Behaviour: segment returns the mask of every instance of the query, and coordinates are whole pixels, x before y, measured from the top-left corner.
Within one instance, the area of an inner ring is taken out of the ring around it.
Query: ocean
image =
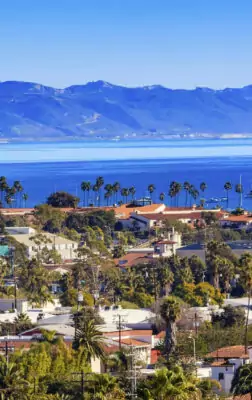
[[[79,142],[49,143],[14,143],[0,144],[0,175],[5,175],[10,183],[14,180],[20,180],[29,197],[27,206],[32,206],[44,202],[49,194],[62,189],[83,198],[80,188],[81,181],[90,181],[94,183],[97,176],[103,176],[106,183],[120,182],[121,187],[136,186],[136,198],[148,195],[147,188],[149,184],[154,184],[156,188],[153,197],[153,201],[158,201],[159,194],[163,191],[166,195],[165,203],[170,204],[170,199],[167,194],[170,182],[175,180],[181,183],[188,181],[199,189],[200,183],[204,181],[208,185],[204,197],[208,199],[212,197],[222,197],[226,195],[223,187],[226,181],[230,181],[234,186],[238,183],[241,175],[245,193],[249,192],[252,187],[252,139],[240,139],[228,140],[198,140],[136,141]],[[238,196],[233,189],[230,193],[229,207],[235,208],[239,203]],[[243,203],[246,208],[252,209],[252,200],[244,199]],[[179,201],[180,205],[184,205],[185,197],[182,192]],[[93,201],[93,194],[91,193],[89,200]]]

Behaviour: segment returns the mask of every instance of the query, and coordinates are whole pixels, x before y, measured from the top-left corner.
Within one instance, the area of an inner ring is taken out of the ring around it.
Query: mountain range
[[[241,88],[229,88],[222,90],[215,90],[207,88],[197,88],[193,90],[186,90],[180,89],[174,90],[158,85],[132,88],[115,85],[102,81],[90,82],[84,85],[74,85],[61,90],[35,83],[12,81],[0,82],[0,138],[18,140],[40,140],[93,139],[98,138],[102,139],[120,137],[130,138],[137,137],[149,137],[154,138],[183,136],[233,134],[252,134],[252,85]]]

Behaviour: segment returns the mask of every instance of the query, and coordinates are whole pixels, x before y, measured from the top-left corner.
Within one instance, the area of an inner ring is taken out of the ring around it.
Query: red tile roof
[[[169,240],[164,240],[157,242],[157,244],[176,244],[177,242]]]
[[[126,331],[121,331],[121,335],[122,337],[125,336],[152,336],[152,330],[124,330]],[[120,333],[117,331],[111,331],[113,332],[108,332],[104,333],[104,336],[108,336],[112,337],[117,335]]]
[[[128,267],[142,263],[150,262],[152,253],[144,252],[131,252],[133,253],[128,253],[124,256],[118,259],[114,259],[115,264],[122,267]]]
[[[122,344],[131,346],[140,347],[148,347],[152,345],[149,343],[134,339],[128,338],[123,338],[121,341]],[[119,342],[117,339],[116,342]]]
[[[206,358],[229,359],[230,358],[249,358],[248,354],[245,354],[245,346],[241,345],[235,345],[237,346],[232,346],[220,348],[206,355]]]

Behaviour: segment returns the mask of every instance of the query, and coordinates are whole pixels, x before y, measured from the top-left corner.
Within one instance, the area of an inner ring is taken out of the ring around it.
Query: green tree
[[[212,323],[215,324],[219,324],[221,328],[233,327],[234,326],[244,327],[245,323],[245,313],[243,308],[241,307],[232,307],[231,305],[227,305],[226,307],[225,305],[223,312],[219,314],[213,314],[212,317]]]
[[[80,200],[78,197],[72,195],[72,194],[62,191],[57,191],[59,192],[52,193],[47,199],[47,204],[57,208],[76,208]]]
[[[169,370],[165,368],[158,370],[155,374],[153,378],[148,382],[144,386],[140,393],[142,394],[142,399],[149,400],[196,400],[201,399],[201,394],[200,390],[197,386],[194,377],[192,377],[185,375],[182,368],[178,366],[176,366]]]
[[[248,332],[249,314],[251,298],[252,282],[252,255],[249,253],[244,253],[241,257],[239,261],[240,269],[240,281],[244,289],[247,293],[248,297],[248,304],[246,321],[245,328],[245,341],[246,355],[248,351]]]
[[[231,391],[234,395],[241,395],[250,393],[252,396],[252,364],[245,364],[237,369],[236,371],[232,382]]]
[[[32,322],[28,315],[24,313],[20,313],[14,318],[14,322],[16,334],[19,334],[25,331],[30,329],[32,326]]]
[[[42,305],[49,301],[53,302],[52,297],[48,287],[51,282],[51,277],[50,273],[46,270],[38,260],[33,259],[27,262],[19,268],[18,272],[17,272],[19,284],[23,288],[27,295],[28,300],[34,305]]]

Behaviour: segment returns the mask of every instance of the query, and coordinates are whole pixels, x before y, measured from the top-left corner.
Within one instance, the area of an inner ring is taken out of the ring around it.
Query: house
[[[78,243],[60,236],[46,232],[42,233],[43,237],[43,241],[36,240],[35,237],[37,233],[33,228],[27,227],[7,227],[6,230],[8,234],[12,237],[18,242],[26,246],[27,250],[27,254],[28,258],[36,257],[37,253],[43,249],[43,248],[47,248],[49,250],[56,250],[60,255],[63,260],[72,260],[76,258],[76,251],[78,247]]]
[[[161,211],[151,212],[146,213],[144,210],[132,210],[129,219],[132,225],[133,223],[138,226],[139,229],[144,230],[149,230],[154,229],[157,227],[162,227],[165,221],[172,222],[178,221],[189,225],[193,226],[196,221],[202,219],[202,212],[207,213],[205,212],[214,213],[218,219],[223,217],[226,213],[218,209],[210,209],[196,208],[196,206],[191,207],[164,207]]]
[[[245,346],[241,345],[236,346],[231,346],[218,349],[206,355],[206,359],[213,359],[210,363],[211,373],[211,378],[216,380],[220,382],[222,388],[225,393],[230,393],[232,381],[234,377],[236,370],[241,366],[250,363],[252,360],[252,349],[251,345],[248,349],[248,354],[245,350]]]
[[[221,227],[226,228],[239,229],[243,229],[248,230],[252,229],[252,215],[247,213],[243,215],[227,215],[220,219],[219,224],[220,222]]]

